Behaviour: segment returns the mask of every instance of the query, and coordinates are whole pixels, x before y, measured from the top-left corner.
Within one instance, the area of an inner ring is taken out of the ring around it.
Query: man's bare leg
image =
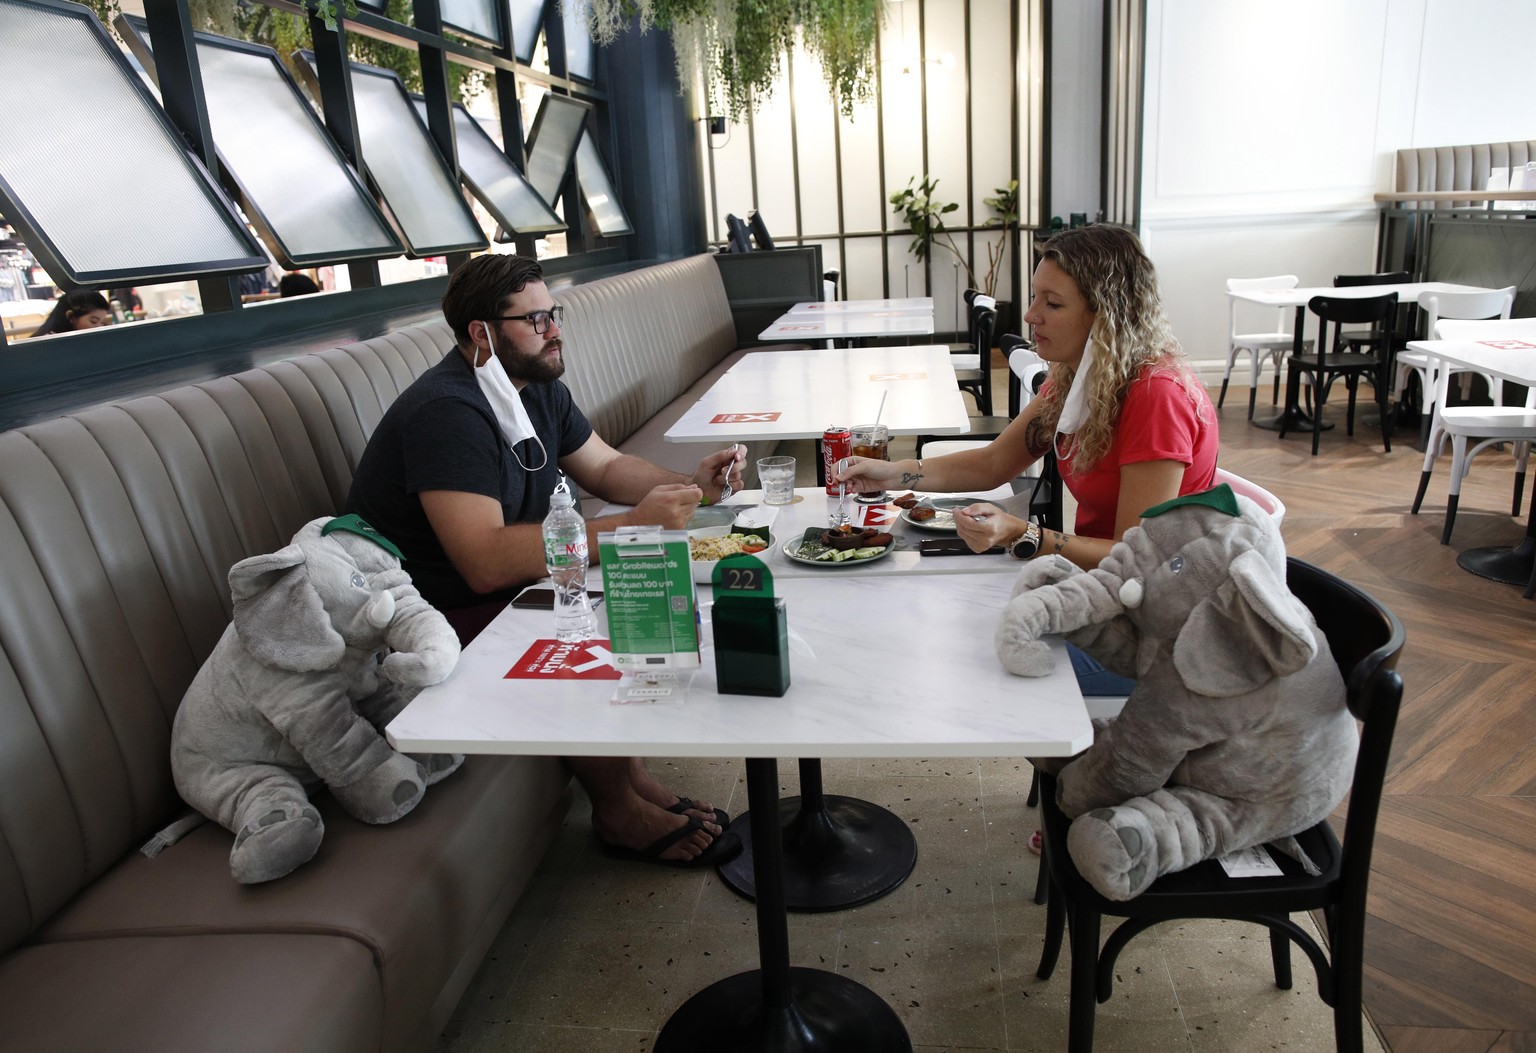
[[[635,758],[590,757],[568,757],[564,759],[592,800],[594,829],[603,841],[634,849],[642,849],[670,832],[687,824],[689,817],[666,811],[665,806],[648,799],[637,790],[634,780]],[[660,858],[684,860],[693,858],[704,852],[721,831],[712,821],[706,821],[703,829],[685,836],[662,853]]]

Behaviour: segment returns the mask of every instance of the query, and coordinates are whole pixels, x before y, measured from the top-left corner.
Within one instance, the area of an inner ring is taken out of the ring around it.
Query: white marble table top
[[[769,439],[820,438],[827,426],[869,423],[878,413],[893,434],[965,434],[971,427],[947,348],[933,344],[867,348],[829,348],[755,352],[744,356],[665,432],[664,439],[676,442]]]
[[[792,306],[787,313],[791,315],[806,314],[823,314],[830,315],[892,311],[910,313],[916,312],[932,314],[934,306],[933,297],[907,297],[901,298],[801,302]]]
[[[766,341],[788,341],[907,337],[933,334],[935,328],[932,311],[875,310],[857,312],[785,313],[758,334],[758,339]]]
[[[1423,292],[1488,292],[1494,290],[1445,282],[1419,282],[1386,285],[1299,287],[1287,289],[1255,289],[1229,290],[1227,294],[1233,298],[1267,306],[1305,307],[1314,296],[1327,296],[1339,298],[1365,298],[1396,293],[1401,303],[1416,303],[1417,297]]]
[[[1479,340],[1445,340],[1411,341],[1407,347],[1458,367],[1491,374],[1508,381],[1528,386],[1536,385],[1536,318],[1502,320],[1488,323],[1491,335]]]
[[[1067,756],[1083,750],[1093,741],[1088,713],[1060,640],[1050,640],[1057,666],[1048,678],[1017,678],[1001,669],[992,636],[1015,577],[1011,575],[914,575],[900,581],[879,577],[823,576],[776,580],[776,594],[786,600],[790,640],[791,687],[782,699],[717,693],[709,609],[703,609],[704,657],[684,701],[614,705],[614,679],[508,679],[506,674],[530,648],[552,636],[550,612],[507,608],[464,652],[449,680],[424,690],[385,730],[390,743],[403,751],[560,755],[806,757],[982,756]],[[589,642],[566,664],[604,663]]]

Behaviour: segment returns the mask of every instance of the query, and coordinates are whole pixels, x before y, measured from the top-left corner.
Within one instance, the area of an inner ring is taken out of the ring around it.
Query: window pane
[[[0,65],[13,85],[25,85],[28,97],[90,115],[90,127],[109,130],[109,138],[67,130],[49,135],[56,122],[0,121],[0,208],[55,276],[86,284],[255,269],[266,264],[265,255],[238,219],[231,204],[189,156],[181,140],[119,50],[84,7],[0,0]]]
[[[630,235],[634,230],[622,208],[606,165],[597,149],[591,132],[587,131],[582,136],[576,153],[575,162],[578,183],[597,230],[604,236]]]
[[[404,248],[350,166],[345,161],[271,49],[210,35],[197,34],[197,52],[212,133],[222,163],[239,185],[241,202],[285,267],[292,269],[317,263],[398,255]],[[142,19],[127,19],[139,38],[129,45],[151,44]],[[283,143],[282,151],[273,151],[272,143]]]
[[[462,104],[454,104],[455,137],[462,180],[504,229],[516,233],[534,233],[565,229],[566,224],[545,203],[507,156]],[[413,94],[412,99],[419,115],[426,121],[425,100]]]
[[[587,112],[587,106],[567,97],[547,93],[542,98],[529,140],[527,173],[529,181],[551,207],[555,207],[582,132]]]
[[[422,121],[416,115],[400,80],[393,73],[353,62],[351,66],[351,78],[364,164],[398,223],[413,255],[426,256],[489,246]]]
[[[531,63],[541,34],[545,5],[545,0],[510,0],[511,20],[516,56],[522,62]]]
[[[440,16],[445,26],[494,44],[501,43],[501,33],[494,0],[440,0]]]
[[[590,82],[594,80],[595,50],[584,14],[585,6],[568,0],[560,5],[563,15],[567,69],[569,75]]]

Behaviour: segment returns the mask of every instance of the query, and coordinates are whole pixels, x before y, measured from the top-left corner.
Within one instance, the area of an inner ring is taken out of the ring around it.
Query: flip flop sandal
[[[1030,852],[1038,856],[1042,854],[1042,836],[1041,831],[1037,830],[1030,835],[1028,842],[1028,848]]]
[[[680,797],[676,803],[664,810],[676,814],[687,814],[689,810],[696,807],[693,801],[687,797]],[[731,820],[729,815],[724,809],[714,808],[714,821],[723,831],[728,828]]]
[[[715,837],[702,853],[690,859],[673,859],[661,858],[662,853],[695,831],[704,830],[703,821],[696,816],[689,816],[685,825],[664,835],[640,850],[603,842],[603,851],[607,857],[618,860],[650,863],[677,869],[700,869],[724,863],[737,854],[742,847],[739,835],[725,832]]]

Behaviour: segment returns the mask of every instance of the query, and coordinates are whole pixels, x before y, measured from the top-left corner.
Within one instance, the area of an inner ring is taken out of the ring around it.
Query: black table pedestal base
[[[1536,543],[1528,536],[1516,548],[1502,547],[1489,547],[1469,549],[1458,555],[1457,562],[1460,567],[1480,577],[1523,588],[1531,581],[1533,566],[1536,562]]]
[[[655,1053],[734,1053],[833,1053],[907,1053],[913,1046],[895,1011],[870,989],[835,973],[803,967],[789,968],[790,1004],[784,1008],[773,1008],[764,1003],[762,974],[755,970],[721,980],[699,992],[682,1005],[661,1030],[654,1047]]]
[[[1294,434],[1310,434],[1313,429],[1312,419],[1299,410],[1292,411],[1286,427],[1287,436]],[[1287,419],[1286,411],[1267,417],[1255,417],[1250,421],[1253,427],[1279,432],[1282,422]],[[1334,422],[1324,421],[1321,430],[1325,431],[1332,430],[1335,426]]]
[[[845,909],[868,903],[893,891],[914,871],[917,855],[916,839],[904,821],[886,809],[863,800],[821,793],[819,759],[800,761],[802,795],[779,800],[776,817],[782,829],[785,905],[790,912],[813,913]],[[740,833],[744,850],[718,870],[724,884],[749,900],[755,896],[752,826],[756,808],[732,821],[732,829]]]

